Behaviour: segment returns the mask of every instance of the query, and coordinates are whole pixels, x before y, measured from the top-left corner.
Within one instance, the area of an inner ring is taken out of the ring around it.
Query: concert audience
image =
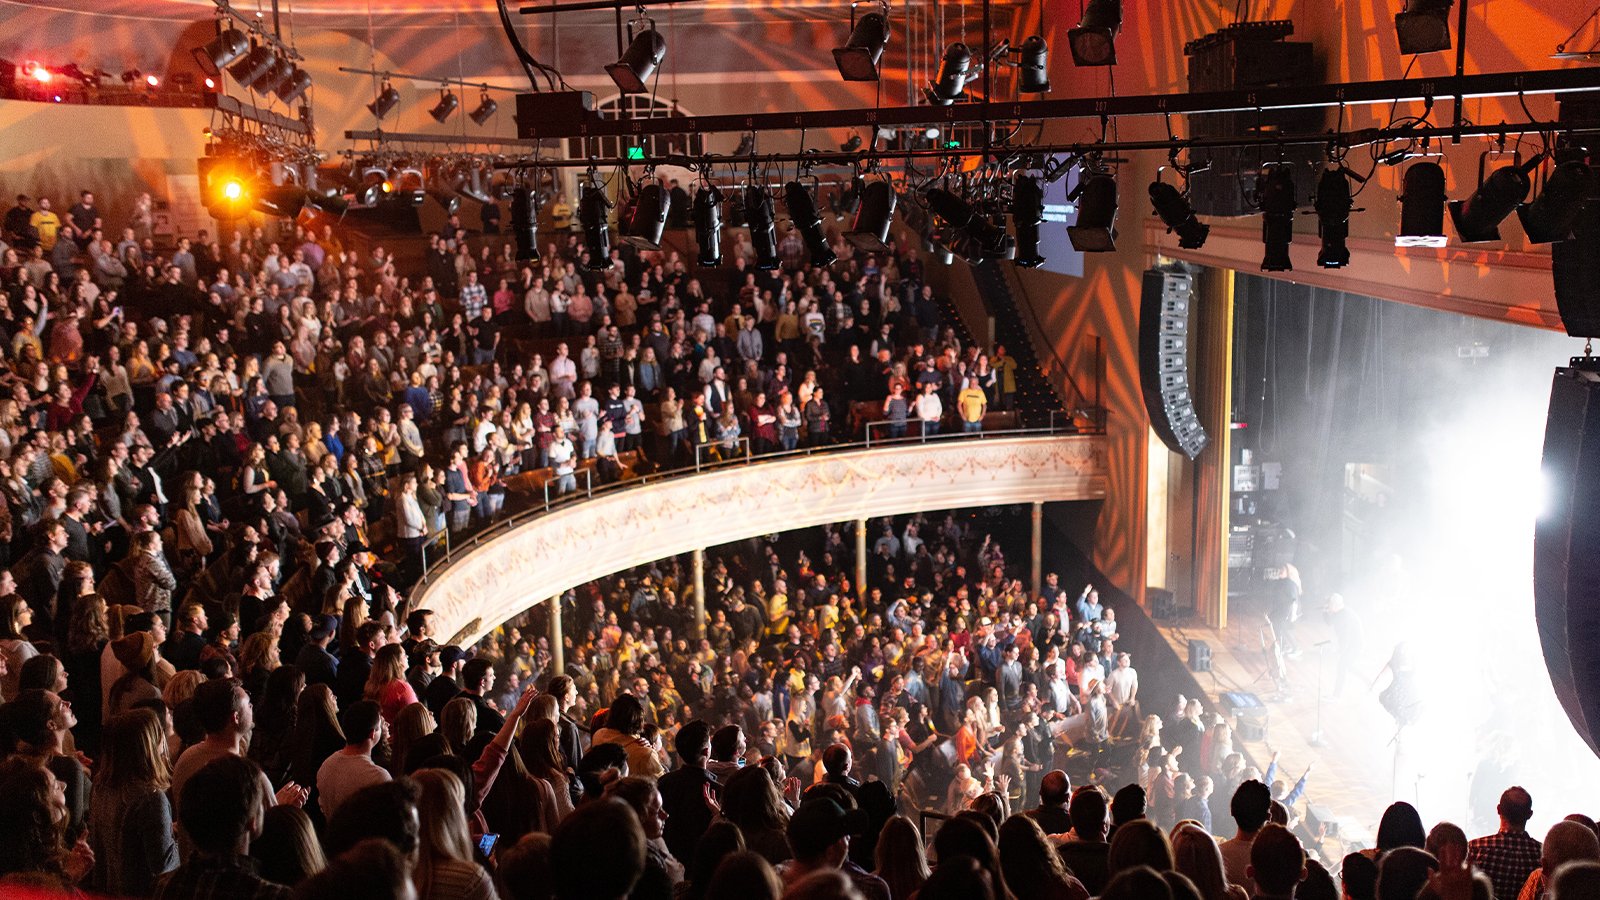
[[[1306,791],[1251,768],[1227,727],[1197,701],[1144,710],[1133,656],[1118,650],[1118,618],[1091,585],[1073,596],[1053,573],[1034,594],[982,518],[929,514],[877,521],[859,584],[850,529],[836,525],[727,547],[708,555],[703,636],[683,559],[669,558],[587,584],[497,629],[475,647],[456,646],[409,597],[436,533],[483,527],[542,492],[690,461],[829,444],[887,418],[890,436],[982,428],[987,414],[1013,406],[1015,361],[962,342],[943,320],[914,248],[867,256],[836,240],[841,263],[813,268],[796,235],[785,235],[780,271],[757,271],[747,238],[735,240],[727,273],[693,273],[678,255],[617,249],[611,270],[593,270],[575,233],[562,232],[528,263],[497,238],[433,234],[418,266],[345,230],[282,224],[159,244],[147,228],[118,242],[87,193],[65,218],[25,199],[7,216],[0,256],[0,497],[0,894],[26,887],[136,897],[737,898],[1292,898],[1327,886],[1306,854],[1323,852],[1298,813]],[[1426,852],[1420,815],[1403,803],[1386,812],[1377,850],[1342,866],[1347,895],[1412,899],[1441,865],[1464,855],[1504,897],[1577,896],[1594,882],[1600,854],[1590,827],[1565,821],[1541,845],[1525,834],[1533,800],[1515,787],[1501,797],[1501,831],[1468,844],[1445,829]],[[554,669],[549,616],[560,616],[565,667]],[[1213,813],[1237,832],[1220,843],[1209,834]]]

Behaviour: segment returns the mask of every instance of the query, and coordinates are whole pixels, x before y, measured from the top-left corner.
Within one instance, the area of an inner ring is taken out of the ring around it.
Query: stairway
[[[1054,380],[1045,375],[1006,273],[997,261],[985,261],[979,264],[968,266],[986,310],[993,320],[996,343],[1005,346],[1008,354],[1018,363],[1015,373],[1017,385],[1016,406],[1025,425],[1041,427],[1049,424],[1051,411],[1071,409],[1087,405],[1081,398],[1064,398],[1058,393]]]

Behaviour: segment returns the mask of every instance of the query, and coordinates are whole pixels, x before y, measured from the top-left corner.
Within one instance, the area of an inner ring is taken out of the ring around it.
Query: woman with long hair
[[[477,719],[477,709],[472,699],[465,697],[457,697],[446,703],[440,714],[438,732],[444,740],[450,754],[467,758],[467,745],[476,731]]]
[[[281,785],[286,781],[291,762],[291,742],[295,727],[299,696],[305,687],[305,675],[297,666],[289,665],[280,667],[271,672],[259,700],[254,706],[255,725],[248,751],[249,757],[260,765],[274,785]]]
[[[523,762],[522,753],[512,752],[507,754],[500,771],[483,800],[479,810],[488,832],[500,834],[500,840],[508,846],[516,844],[524,836],[531,833],[551,833],[554,829],[554,823],[549,821],[549,808],[553,801],[548,794],[548,784],[531,776]]]
[[[5,670],[0,675],[0,702],[8,701],[17,694],[21,669],[26,660],[38,654],[38,650],[25,636],[25,630],[34,622],[33,610],[22,596],[12,593],[0,598],[0,654],[5,664]]]
[[[910,900],[924,885],[931,874],[922,837],[915,823],[906,816],[896,815],[888,820],[880,833],[875,851],[875,874],[888,884],[892,900]]]
[[[278,634],[268,631],[251,633],[242,643],[239,653],[240,679],[253,703],[259,703],[271,673],[281,666]]]
[[[256,861],[260,877],[273,883],[292,887],[321,872],[327,863],[311,819],[303,809],[290,805],[276,805],[265,810],[262,833],[251,842],[250,855]]]
[[[374,657],[370,673],[363,692],[365,699],[378,703],[385,722],[392,725],[400,712],[407,707],[418,702],[415,692],[405,678],[406,662],[405,648],[400,644],[389,644],[379,649]]]
[[[1089,900],[1089,891],[1069,873],[1037,822],[1029,816],[1019,814],[1010,817],[1000,826],[998,845],[1002,870],[1007,887],[1019,898],[1040,898],[1044,900]]]
[[[1220,850],[1215,839],[1200,826],[1186,822],[1179,825],[1170,836],[1175,870],[1189,878],[1201,896],[1201,900],[1248,900],[1248,894],[1242,886],[1228,884]]]
[[[1137,818],[1119,825],[1113,834],[1107,853],[1108,874],[1113,878],[1121,871],[1139,866],[1146,866],[1158,872],[1166,872],[1174,869],[1172,848],[1167,838],[1153,822],[1144,818]]]
[[[787,837],[788,811],[776,781],[764,766],[750,766],[739,770],[729,777],[722,794],[722,815],[741,829],[746,849],[759,854],[774,866],[793,857]]]
[[[620,694],[615,697],[608,711],[604,726],[595,732],[591,742],[592,746],[614,743],[623,747],[627,755],[630,773],[640,777],[657,778],[666,772],[652,744],[641,736],[644,724],[643,706],[638,699],[630,694]]]
[[[19,875],[36,884],[41,880],[67,890],[88,875],[93,864],[93,853],[86,842],[80,841],[70,849],[65,842],[68,814],[62,785],[49,770],[27,760],[14,758],[0,764],[0,795],[7,801],[0,805],[0,879]]]
[[[420,787],[418,810],[421,825],[413,879],[419,900],[469,900],[473,898],[492,898],[496,896],[490,877],[474,859],[471,839],[464,810],[466,795],[462,782],[454,773],[441,769],[422,769],[412,776]]]
[[[99,750],[102,718],[101,709],[103,695],[101,673],[103,652],[109,640],[106,601],[95,589],[92,570],[87,563],[71,562],[67,568],[68,577],[87,578],[78,582],[80,593],[73,605],[67,628],[63,661],[70,681],[74,686],[75,704],[80,723],[74,730],[75,745],[92,758]],[[81,593],[86,585],[88,593]]]
[[[643,827],[646,841],[645,869],[630,895],[630,900],[672,900],[677,886],[683,879],[683,867],[666,848],[662,830],[666,817],[656,779],[629,775],[612,782],[606,789],[605,796],[620,799],[633,809]]]
[[[693,858],[687,866],[685,879],[678,894],[678,900],[703,900],[721,863],[731,855],[743,853],[746,849],[740,829],[732,823],[724,820],[713,822],[695,844]]]
[[[574,809],[563,759],[559,749],[559,724],[550,718],[538,718],[529,721],[519,742],[519,756],[529,777],[541,783],[540,795],[546,802],[542,810],[543,818],[541,830],[550,831]]]
[[[157,877],[177,867],[178,861],[170,802],[166,793],[171,781],[164,724],[154,710],[138,709],[112,717],[105,725],[104,751],[97,761],[89,819],[89,841],[95,855],[90,887],[108,894],[133,897],[150,895]]]
[[[345,737],[339,723],[337,706],[333,693],[327,685],[319,683],[306,686],[300,693],[297,704],[296,721],[291,740],[289,779],[297,783],[311,788],[311,795],[304,806],[314,818],[320,814],[315,785],[318,772],[322,764],[333,754],[345,746]]]
[[[971,857],[988,874],[997,900],[1005,900],[1013,896],[1007,888],[995,838],[997,830],[992,820],[981,813],[966,811],[943,823],[935,834],[933,842],[934,855],[939,864],[937,871],[950,861],[961,856]]]
[[[434,733],[436,729],[436,721],[424,703],[412,703],[399,712],[389,730],[390,750],[390,761],[389,770],[393,776],[398,777],[404,774],[404,764],[412,746],[425,737]]]

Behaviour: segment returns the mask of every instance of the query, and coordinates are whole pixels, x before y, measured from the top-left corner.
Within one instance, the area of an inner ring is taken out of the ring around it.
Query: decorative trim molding
[[[586,582],[668,556],[776,532],[862,518],[945,509],[1030,502],[1105,499],[1108,467],[1104,436],[1041,436],[957,440],[801,457],[723,469],[610,493],[555,509],[484,543],[444,569],[423,591],[417,606],[436,612],[440,634],[454,634],[465,645],[536,604]]]

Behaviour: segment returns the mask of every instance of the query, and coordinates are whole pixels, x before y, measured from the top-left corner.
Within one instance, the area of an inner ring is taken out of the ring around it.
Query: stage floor
[[[1333,634],[1319,613],[1303,616],[1293,632],[1302,652],[1285,659],[1284,690],[1280,691],[1268,669],[1268,654],[1262,647],[1262,615],[1245,602],[1231,612],[1229,627],[1220,630],[1193,623],[1156,623],[1180,661],[1188,659],[1189,640],[1205,640],[1211,647],[1211,671],[1193,674],[1206,693],[1207,710],[1223,711],[1222,694],[1235,691],[1255,694],[1268,709],[1265,740],[1243,741],[1235,728],[1236,744],[1259,769],[1265,770],[1274,752],[1280,753],[1278,779],[1290,785],[1313,765],[1305,796],[1308,803],[1328,812],[1338,824],[1338,836],[1323,843],[1323,857],[1336,862],[1345,852],[1371,846],[1379,818],[1392,800],[1407,800],[1425,809],[1464,801],[1471,772],[1443,775],[1434,766],[1428,779],[1417,774],[1417,739],[1409,733],[1396,740],[1394,722],[1377,700],[1386,680],[1373,687],[1373,679],[1382,669],[1388,656],[1370,652],[1353,666],[1341,693],[1336,696],[1337,662]],[[1214,822],[1216,831],[1231,836],[1232,822]],[[1145,709],[1162,715],[1164,722],[1172,717],[1170,711]],[[1319,678],[1323,699],[1318,710]]]

